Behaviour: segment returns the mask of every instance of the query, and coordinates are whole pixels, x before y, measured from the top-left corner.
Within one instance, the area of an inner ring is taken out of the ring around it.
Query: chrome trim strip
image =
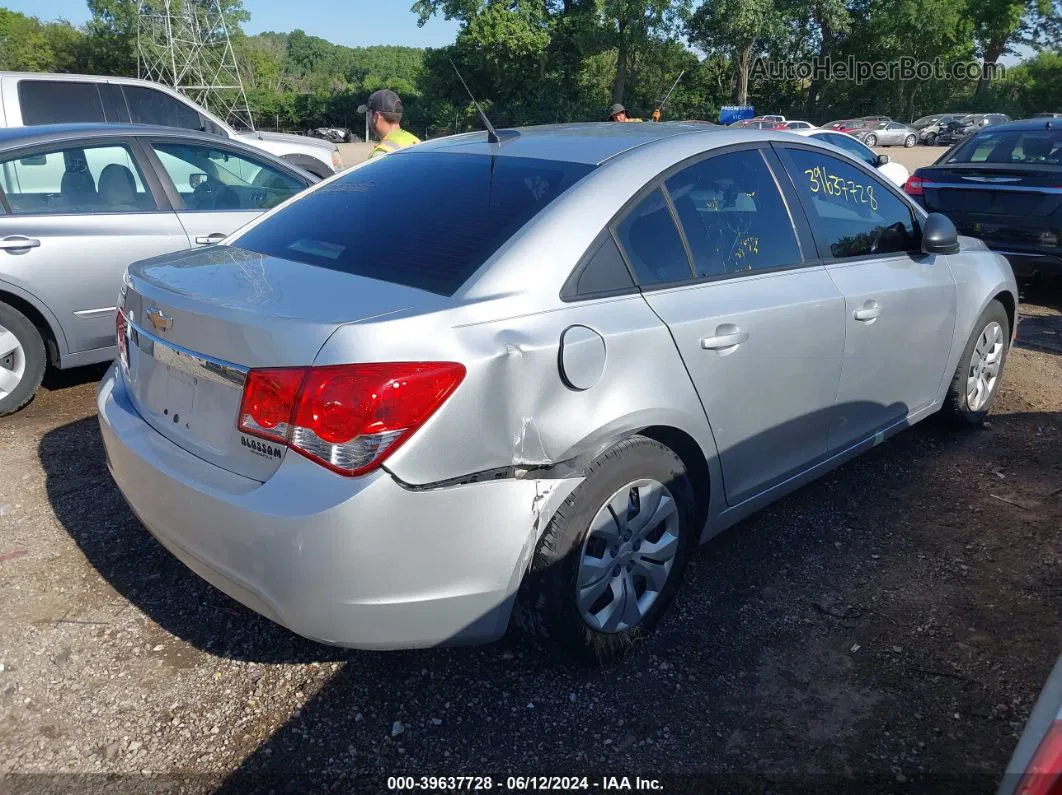
[[[88,318],[106,314],[112,314],[116,312],[117,307],[112,306],[98,309],[88,309],[76,311],[72,314],[80,318]]]
[[[140,352],[151,357],[160,363],[224,386],[243,388],[249,369],[238,365],[194,352],[168,341],[162,340],[134,324],[130,324],[130,329],[136,332],[137,339],[133,344]],[[141,338],[145,338],[151,345],[149,349]]]
[[[996,184],[945,183],[925,181],[922,184],[923,189],[951,189],[1005,191],[1015,192],[1036,193],[1051,195],[1062,195],[1062,187],[1053,187],[1019,186]]]

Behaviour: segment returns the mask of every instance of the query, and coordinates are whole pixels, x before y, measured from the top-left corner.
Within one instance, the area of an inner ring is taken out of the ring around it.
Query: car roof
[[[180,128],[143,125],[94,123],[57,124],[0,128],[0,149],[8,149],[22,146],[74,140],[87,140],[117,136],[163,135],[208,143],[219,143],[223,141],[231,144],[240,145],[230,139],[208,133]]]
[[[1007,122],[996,125],[992,125],[992,130],[993,134],[1000,132],[1011,130],[1020,131],[1033,131],[1049,129],[1062,129],[1062,124],[1058,124],[1058,119],[1036,118],[1035,118]],[[1003,115],[1005,114],[977,114],[984,116],[990,116]]]
[[[396,155],[430,152],[442,152],[507,156],[574,162],[596,165],[625,152],[648,144],[684,135],[715,135],[735,132],[734,128],[713,125],[703,122],[659,122],[627,123],[600,122],[596,123],[563,124],[516,128],[518,135],[507,139],[503,138],[509,131],[502,131],[503,143],[499,145],[488,144],[486,132],[479,131],[427,141],[409,150],[400,150]]]

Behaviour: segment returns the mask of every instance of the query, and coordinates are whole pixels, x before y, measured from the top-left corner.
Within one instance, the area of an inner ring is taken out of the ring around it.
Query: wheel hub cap
[[[577,606],[583,619],[591,628],[608,633],[617,633],[638,625],[668,582],[679,548],[680,525],[678,508],[670,491],[659,481],[647,479],[630,483],[615,492],[599,510],[592,521],[581,551],[575,593]]]
[[[997,385],[1005,347],[1003,330],[999,323],[993,321],[984,328],[978,338],[969,363],[966,387],[967,405],[970,411],[980,411],[987,405]]]
[[[26,363],[24,349],[14,334],[0,324],[0,399],[7,397],[20,383],[24,374]]]

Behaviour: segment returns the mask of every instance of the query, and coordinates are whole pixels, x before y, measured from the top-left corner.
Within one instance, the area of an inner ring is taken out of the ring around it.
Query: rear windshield
[[[503,156],[412,152],[385,156],[305,196],[241,236],[235,244],[251,251],[448,295],[455,293],[481,264],[548,204],[595,167],[585,164]]]
[[[961,145],[946,162],[951,163],[1037,164],[1062,165],[1062,129],[1049,129],[1045,128],[1033,130],[984,130]]]

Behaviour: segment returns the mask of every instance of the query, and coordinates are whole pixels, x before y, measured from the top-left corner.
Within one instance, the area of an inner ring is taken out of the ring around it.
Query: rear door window
[[[93,147],[73,147],[12,157],[0,163],[0,184],[14,215],[126,213],[147,212],[157,209],[154,197],[146,188],[140,170],[129,149],[123,145],[106,145]]]
[[[89,82],[33,80],[23,79],[18,83],[18,92],[23,124],[29,126],[63,123],[85,123],[106,121],[102,100],[96,83]]]
[[[800,264],[802,257],[790,216],[768,166],[758,148],[724,154],[702,160],[667,179],[666,186],[682,225],[694,260],[696,277],[711,278],[772,269]]]
[[[410,152],[380,158],[314,191],[241,235],[235,245],[261,253],[451,296],[493,254],[523,226],[594,167],[586,164],[526,158],[433,152],[421,154]]]
[[[197,111],[189,105],[161,91],[147,87],[127,85],[123,87],[132,123],[200,130],[204,122]]]

